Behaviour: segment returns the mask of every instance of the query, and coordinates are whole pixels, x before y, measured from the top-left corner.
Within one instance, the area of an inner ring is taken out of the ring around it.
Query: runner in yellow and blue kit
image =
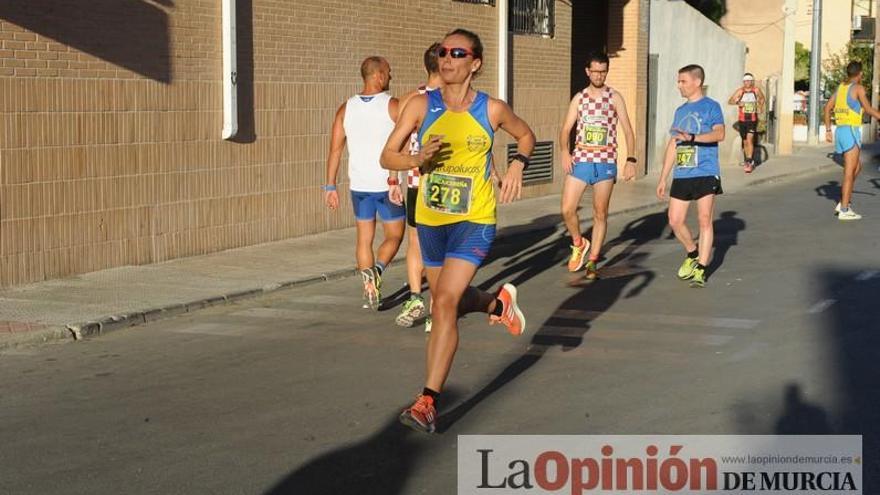
[[[833,108],[835,118],[836,128],[834,140],[836,152],[843,155],[844,161],[844,176],[841,195],[841,201],[835,206],[835,212],[840,220],[857,220],[862,217],[851,209],[851,198],[855,180],[861,170],[860,156],[862,115],[864,111],[875,118],[880,119],[880,113],[871,106],[867,99],[864,88],[861,84],[862,72],[861,63],[853,61],[847,65],[847,81],[841,84],[824,108],[824,121],[826,128],[826,141],[831,142],[831,124],[830,115]]]
[[[482,66],[483,46],[477,34],[458,28],[445,37],[438,51],[443,88],[414,97],[405,108],[389,138],[381,158],[382,166],[390,170],[421,169],[416,216],[420,244],[432,298],[432,328],[427,351],[427,376],[423,390],[412,406],[403,411],[400,417],[402,423],[420,431],[434,432],[437,413],[437,398],[448,376],[458,344],[457,317],[470,312],[487,312],[491,323],[503,323],[511,334],[518,335],[525,330],[525,319],[518,306],[516,287],[506,284],[494,295],[469,285],[487,254],[495,235],[496,203],[494,184],[491,178],[491,154],[495,131],[501,127],[517,141],[518,150],[501,181],[501,203],[519,199],[522,187],[522,175],[534,146],[535,137],[528,125],[515,114],[507,104],[471,88],[471,81]],[[410,155],[403,147],[413,128],[418,128],[421,148],[417,155]]]

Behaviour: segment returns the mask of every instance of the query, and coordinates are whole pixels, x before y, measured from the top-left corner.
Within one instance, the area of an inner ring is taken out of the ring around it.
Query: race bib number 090
[[[603,147],[608,145],[608,130],[605,126],[588,124],[583,126],[583,137],[582,142],[589,147]]]
[[[692,168],[697,166],[697,146],[678,146],[676,149],[675,167]]]
[[[471,197],[473,186],[473,178],[436,173],[430,174],[425,185],[425,203],[428,208],[439,212],[458,215],[465,215],[469,213],[471,204]]]

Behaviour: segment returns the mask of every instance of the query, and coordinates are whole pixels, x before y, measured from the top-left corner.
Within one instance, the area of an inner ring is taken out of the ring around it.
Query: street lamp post
[[[808,143],[814,145],[818,143],[818,124],[819,114],[818,110],[820,85],[819,85],[821,41],[821,36],[822,0],[813,0],[812,33],[810,71],[810,85],[808,123]]]

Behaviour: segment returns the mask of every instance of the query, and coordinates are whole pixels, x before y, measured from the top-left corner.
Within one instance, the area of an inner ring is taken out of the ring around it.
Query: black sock
[[[503,303],[501,300],[496,298],[495,302],[496,302],[495,308],[494,309],[491,314],[494,316],[500,317],[504,314],[503,313],[504,308]]]
[[[696,249],[692,251],[687,253],[687,257],[690,258],[694,259],[698,258],[698,249]]]
[[[438,402],[439,392],[438,392],[424,386],[423,390],[422,395],[428,396],[432,398],[436,409]]]
[[[706,268],[706,266],[702,264],[698,263],[697,262],[696,268],[697,266],[697,269],[705,270]]]
[[[374,264],[374,268],[380,276],[383,274],[385,266],[380,262],[375,265]]]

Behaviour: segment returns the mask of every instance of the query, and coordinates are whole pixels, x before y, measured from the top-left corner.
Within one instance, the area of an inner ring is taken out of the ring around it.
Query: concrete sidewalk
[[[0,349],[20,344],[62,339],[77,339],[119,328],[130,326],[288,287],[355,275],[353,255],[354,228],[144,266],[128,266],[7,289],[0,291]],[[793,156],[772,158],[748,176],[735,166],[723,167],[722,174],[725,194],[735,193],[744,188],[805,175],[837,167],[827,156],[832,147],[800,147]],[[499,242],[519,232],[542,228],[562,232],[558,194],[499,206]],[[664,207],[654,196],[656,177],[649,176],[630,184],[618,183],[612,199],[611,215]],[[867,149],[863,161],[867,166],[880,148]],[[583,200],[585,224],[589,224],[589,198]],[[402,269],[403,246],[398,257],[401,261],[392,269]]]

